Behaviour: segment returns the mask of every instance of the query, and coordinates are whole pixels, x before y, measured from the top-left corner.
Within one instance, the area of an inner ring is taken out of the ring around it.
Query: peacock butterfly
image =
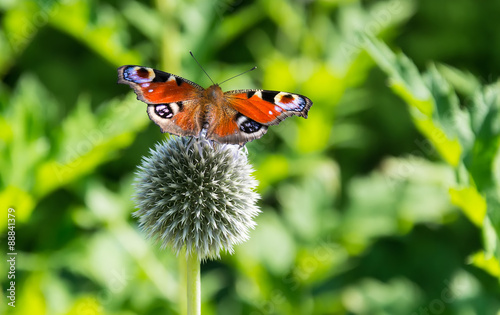
[[[205,138],[223,143],[238,144],[242,145],[249,141],[262,137],[267,131],[268,126],[278,124],[287,117],[295,115],[307,118],[307,114],[313,102],[305,96],[285,92],[253,89],[236,90],[223,92],[217,83],[206,89],[195,83],[173,74],[146,67],[130,65],[125,65],[118,68],[118,83],[127,84],[132,87],[137,95],[137,99],[148,104],[147,112],[150,119],[160,127],[162,132],[184,136],[199,136],[202,131],[206,132]]]

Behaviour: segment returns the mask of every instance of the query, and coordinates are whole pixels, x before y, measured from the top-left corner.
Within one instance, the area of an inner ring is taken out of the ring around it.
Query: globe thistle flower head
[[[136,193],[134,198],[138,209],[134,214],[138,218],[141,229],[146,232],[147,236],[161,243],[162,247],[171,247],[177,254],[185,247],[188,255],[194,250],[200,259],[219,258],[222,250],[232,253],[234,245],[246,241],[249,237],[249,230],[254,228],[256,224],[253,219],[260,211],[256,204],[259,197],[254,190],[258,183],[252,176],[253,169],[248,162],[246,154],[237,146],[210,142],[202,138],[172,137],[158,144],[150,151],[151,155],[143,159],[138,171],[135,184]]]

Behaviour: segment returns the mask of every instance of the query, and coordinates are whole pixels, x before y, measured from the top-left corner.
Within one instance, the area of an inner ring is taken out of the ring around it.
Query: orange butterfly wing
[[[216,125],[213,129],[213,133],[212,137],[219,142],[239,143],[241,144],[262,137],[267,131],[268,126],[278,124],[286,118],[295,115],[307,118],[307,114],[313,102],[308,98],[302,95],[278,91],[258,90],[236,90],[224,92],[224,99],[220,111],[215,117],[225,117],[218,121],[213,121]]]
[[[162,132],[166,132],[178,135],[197,135],[201,132],[203,125],[203,117],[201,117],[199,108],[200,104],[199,99],[204,90],[201,86],[175,75],[150,68],[130,65],[126,65],[118,68],[118,83],[127,84],[132,87],[137,95],[138,99],[148,104],[147,112],[151,120],[161,127]]]

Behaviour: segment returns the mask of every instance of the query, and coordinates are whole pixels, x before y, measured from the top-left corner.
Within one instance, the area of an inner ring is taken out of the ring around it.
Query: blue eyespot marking
[[[123,75],[124,79],[135,83],[142,83],[151,82],[152,80],[152,76],[154,76],[154,72],[149,69],[142,67],[137,67],[131,66],[125,69],[124,68]]]

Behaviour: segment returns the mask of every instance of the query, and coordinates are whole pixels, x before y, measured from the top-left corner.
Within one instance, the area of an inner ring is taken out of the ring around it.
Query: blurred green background
[[[8,266],[4,258],[1,264],[0,314],[175,314],[185,312],[179,258],[146,240],[131,217],[134,170],[150,147],[165,137],[148,118],[144,106],[127,86],[117,85],[116,67],[126,64],[138,64],[171,72],[208,87],[209,81],[189,55],[190,49],[217,83],[256,65],[259,69],[223,84],[224,90],[251,88],[281,90],[305,94],[315,102],[307,120],[293,117],[272,128],[262,139],[247,144],[262,198],[258,224],[247,243],[236,247],[236,254],[202,264],[202,313],[211,314],[498,314],[500,307],[498,235],[500,231],[500,89],[497,79],[500,73],[500,1],[451,0],[391,1],[321,0],[192,0],[188,1],[0,0],[0,194],[2,251],[7,251],[7,208],[16,209],[16,308],[7,306]]]

